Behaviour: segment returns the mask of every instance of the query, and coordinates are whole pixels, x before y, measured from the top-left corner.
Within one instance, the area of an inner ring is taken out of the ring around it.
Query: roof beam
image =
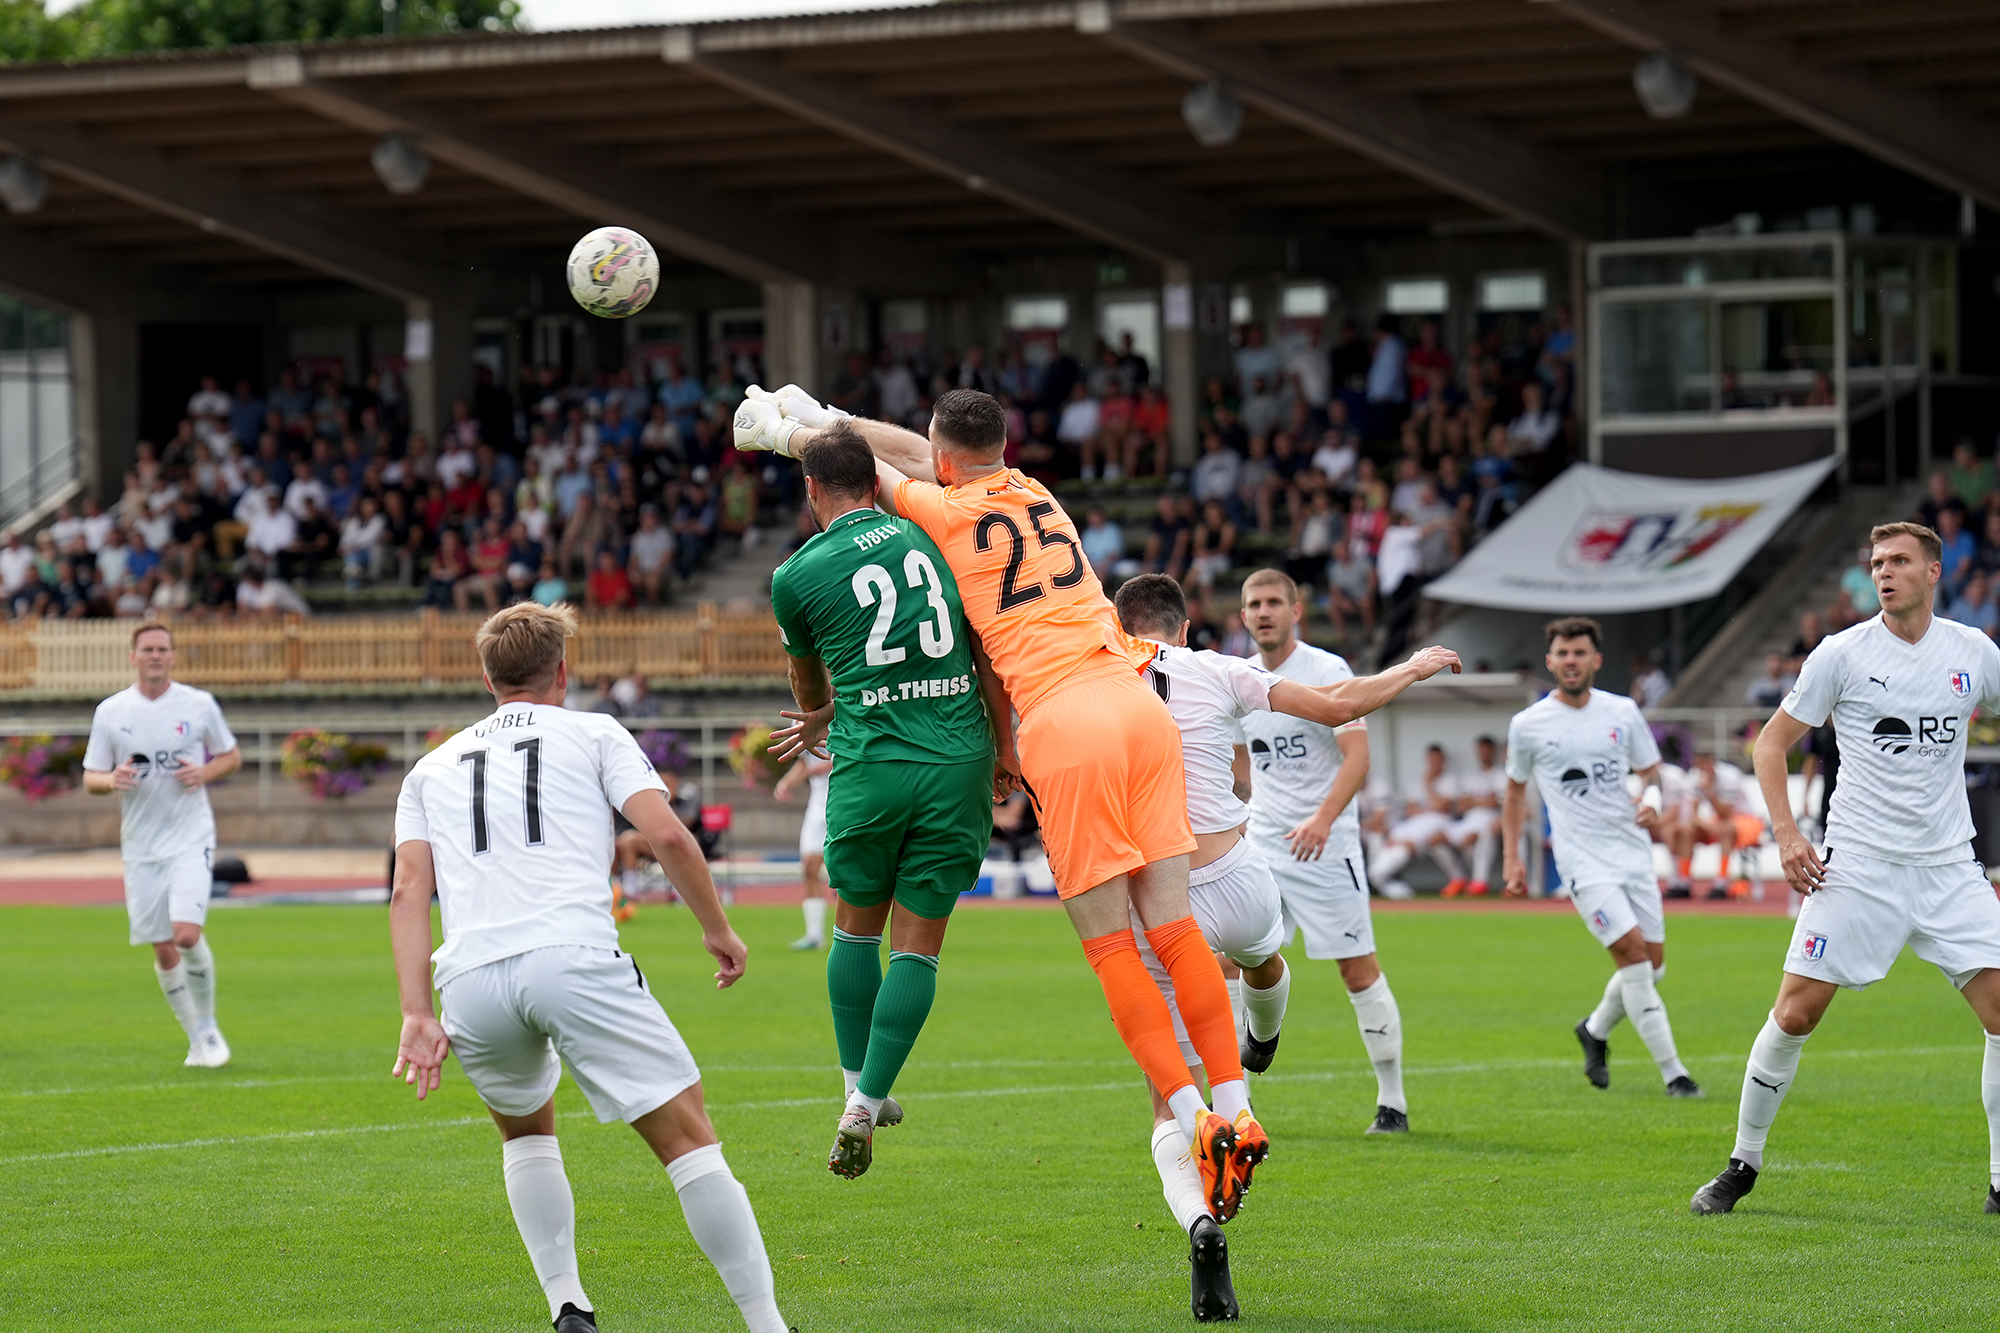
[[[368,133],[411,133],[429,154],[472,175],[593,222],[631,226],[664,249],[754,283],[811,281],[901,287],[942,285],[962,276],[928,255],[901,253],[893,266],[883,261],[884,237],[868,237],[777,217],[767,210],[749,209],[683,181],[666,188],[649,183],[646,174],[625,177],[611,190],[574,150],[512,124],[501,133],[436,104],[413,104],[386,97],[369,88],[317,75],[318,58],[285,53],[251,58],[249,85],[282,101]]]
[[[1292,73],[1268,47],[1205,44],[1177,25],[1132,23],[1115,19],[1109,3],[1079,6],[1079,28],[1152,65],[1192,81],[1220,80],[1243,102],[1269,116],[1422,181],[1439,190],[1564,240],[1595,239],[1609,234],[1609,183],[1595,168],[1505,134],[1482,121],[1429,111],[1407,95],[1359,90],[1333,71],[1315,71],[1309,76]]]
[[[1153,261],[1254,262],[1279,252],[1277,238],[1262,236],[1197,197],[1056,155],[977,127],[952,122],[916,104],[874,98],[858,90],[852,81],[785,69],[768,58],[707,49],[692,29],[667,32],[662,55],[765,105],[772,106],[1026,212]],[[884,192],[883,208],[895,208],[894,193]]]
[[[1724,28],[1713,13],[1641,0],[1543,0],[1554,10],[1640,50],[1669,50],[1704,79],[1886,163],[1956,193],[1972,195],[1989,208],[2000,209],[2000,123],[1956,110],[1936,95],[1913,89],[1894,89],[1858,74],[1801,61],[1790,45],[1751,38]]]
[[[249,190],[235,175],[176,164],[155,149],[99,143],[72,126],[44,123],[29,125],[0,121],[0,141],[40,160],[51,171],[156,212],[185,221],[205,232],[292,261],[312,270],[400,299],[434,296],[463,284],[462,275],[412,256],[406,236],[399,239],[362,220],[324,208],[308,210],[284,198]]]

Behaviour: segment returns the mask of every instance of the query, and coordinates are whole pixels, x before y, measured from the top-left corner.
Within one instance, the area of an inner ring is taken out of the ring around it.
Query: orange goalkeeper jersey
[[[1025,715],[1039,700],[1064,685],[1134,670],[1120,623],[1081,547],[1072,521],[1043,484],[1008,468],[950,488],[914,480],[901,481],[894,494],[895,510],[921,527],[943,551],[958,584],[967,618],[980,638],[1016,709]]]

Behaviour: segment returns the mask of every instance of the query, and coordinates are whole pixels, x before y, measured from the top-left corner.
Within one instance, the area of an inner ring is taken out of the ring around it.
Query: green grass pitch
[[[1569,1029],[1597,998],[1610,964],[1576,921],[1563,915],[1380,914],[1380,951],[1405,1016],[1412,1136],[1363,1139],[1374,1088],[1334,967],[1299,958],[1283,1050],[1253,1091],[1276,1150],[1229,1239],[1247,1327],[1281,1330],[1992,1328],[2000,1220],[1981,1215],[1987,1160],[1977,1022],[1936,972],[1907,956],[1880,988],[1841,998],[1812,1042],[1773,1139],[1771,1170],[1734,1217],[1693,1219],[1686,1199],[1726,1158],[1744,1055],[1774,992],[1786,921],[1675,917],[1664,989],[1684,1055],[1711,1097],[1670,1103],[1628,1025],[1613,1036],[1613,1089],[1587,1087]],[[545,1330],[544,1305],[506,1207],[496,1136],[454,1062],[442,1094],[421,1106],[388,1075],[397,1023],[384,913],[366,908],[277,907],[212,914],[223,1023],[236,1059],[225,1071],[182,1070],[183,1043],[117,910],[1,909],[7,1021],[0,1028],[0,1306],[9,1328]],[[932,1020],[897,1090],[910,1119],[878,1136],[875,1169],[851,1183],[824,1168],[839,1103],[820,956],[787,954],[796,910],[744,908],[734,914],[753,955],[745,982],[716,994],[685,912],[649,906],[623,935],[704,1066],[711,1114],[760,1215],[786,1317],[804,1330],[1171,1329],[1189,1326],[1184,1240],[1165,1211],[1147,1149],[1147,1104],[1065,920],[1055,911],[968,911],[951,927]],[[567,1078],[558,1097],[584,1280],[608,1331],[742,1328],[726,1295],[688,1236],[666,1175],[627,1128],[598,1125]]]

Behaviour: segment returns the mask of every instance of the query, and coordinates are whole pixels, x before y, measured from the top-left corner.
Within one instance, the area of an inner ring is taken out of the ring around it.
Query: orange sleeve
[[[942,548],[946,546],[947,523],[944,489],[932,483],[907,478],[896,485],[893,498],[896,514],[913,522]]]

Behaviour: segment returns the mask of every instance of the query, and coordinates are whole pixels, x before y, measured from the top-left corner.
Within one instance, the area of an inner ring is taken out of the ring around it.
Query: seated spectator
[[[1763,675],[1751,683],[1745,694],[1745,704],[1762,709],[1773,709],[1779,706],[1790,691],[1796,679],[1795,673],[1789,671],[1785,655],[1774,652],[1766,655]]]
[[[453,592],[454,606],[461,612],[470,610],[470,598],[476,594],[483,599],[489,612],[499,609],[500,596],[506,581],[506,569],[512,554],[512,544],[497,519],[488,519],[482,526],[468,556],[469,572],[456,581]]]
[[[310,577],[321,562],[337,554],[338,534],[322,509],[308,497],[303,503],[303,511],[294,524],[294,539],[278,556],[279,577]]]
[[[641,508],[639,524],[629,541],[631,580],[640,597],[649,606],[663,605],[671,596],[670,572],[675,548],[674,533],[662,523],[657,506],[649,504]]]
[[[592,494],[582,495],[564,526],[558,548],[558,567],[565,577],[587,577],[594,564],[596,551],[610,539],[611,535],[608,519]]]
[[[1917,520],[1935,530],[1941,530],[1941,514],[1949,509],[1955,509],[1963,513],[1965,505],[1951,489],[1949,473],[1940,468],[1926,479],[1926,497],[1919,507]]]
[[[1282,402],[1274,391],[1274,381],[1259,375],[1251,379],[1241,401],[1237,416],[1244,430],[1250,435],[1267,434],[1283,425],[1284,411]]]
[[[716,526],[722,533],[739,538],[745,547],[755,546],[760,536],[755,525],[759,504],[759,484],[755,473],[738,460],[732,460],[722,473],[718,490]]]
[[[675,573],[680,582],[685,583],[691,579],[705,557],[713,540],[716,526],[716,506],[699,474],[696,480],[683,490],[672,523],[676,540]]]
[[[1365,538],[1350,538],[1339,543],[1335,556],[1326,566],[1327,608],[1337,638],[1346,639],[1348,617],[1359,618],[1364,635],[1373,633],[1377,596],[1375,567]]]
[[[154,573],[161,561],[160,551],[149,542],[144,532],[135,527],[134,531],[127,536],[127,582],[133,584],[142,582]]]
[[[1942,575],[1939,585],[1939,597],[1955,597],[1963,590],[1973,571],[1977,552],[1977,541],[1963,527],[1963,512],[1955,508],[1947,508],[1940,511],[1938,532],[1941,548]]]
[[[1063,406],[1058,418],[1055,435],[1058,441],[1076,451],[1082,459],[1082,476],[1084,480],[1095,480],[1097,476],[1095,457],[1100,424],[1099,402],[1091,397],[1086,384],[1079,382],[1072,386],[1069,400]]]
[[[1079,537],[1083,551],[1101,582],[1109,583],[1114,578],[1114,571],[1124,558],[1124,534],[1121,526],[1109,519],[1102,507],[1092,506],[1086,513],[1085,525]]]
[[[1322,438],[1310,461],[1335,489],[1346,489],[1354,475],[1360,459],[1358,436],[1329,430]]]
[[[310,463],[302,460],[293,465],[293,478],[286,488],[282,504],[296,520],[304,516],[304,507],[308,501],[324,512],[328,503],[328,493],[324,484],[319,480]]]
[[[1292,542],[1287,561],[1287,573],[1298,583],[1309,585],[1316,583],[1343,536],[1342,516],[1334,504],[1331,489],[1321,487],[1313,491],[1306,510],[1294,520]]]
[[[1538,454],[1546,450],[1562,430],[1561,416],[1546,406],[1543,387],[1538,380],[1529,380],[1521,389],[1522,411],[1507,427],[1507,436],[1517,455]]]
[[[1141,558],[1144,572],[1164,573],[1178,581],[1186,571],[1192,540],[1192,526],[1182,515],[1174,496],[1162,493],[1157,503],[1157,515],[1151,526]]]
[[[1859,549],[1855,563],[1844,570],[1840,578],[1838,607],[1851,625],[1876,614],[1880,607],[1879,594],[1873,580],[1871,570],[1872,546],[1865,543]]]
[[[123,588],[131,579],[129,564],[130,552],[123,532],[114,528],[96,554],[97,582],[101,587],[114,591]]]
[[[1414,581],[1413,586],[1421,584],[1423,571],[1420,529],[1413,524],[1407,512],[1397,512],[1392,515],[1389,526],[1384,532],[1376,554],[1376,568],[1380,593],[1385,603],[1404,593],[1404,583]]]
[[[532,599],[545,606],[554,606],[564,601],[568,595],[567,584],[558,575],[553,561],[544,559],[531,590]]]
[[[1193,467],[1190,479],[1190,490],[1198,503],[1233,501],[1240,483],[1242,462],[1238,455],[1228,449],[1218,434],[1210,430],[1202,438],[1202,454]]]
[[[1807,611],[1801,615],[1799,631],[1787,653],[1792,670],[1796,673],[1812,650],[1824,639],[1825,633],[1821,617],[1815,612]]]
[[[1962,436],[1953,449],[1949,481],[1951,491],[1968,510],[1977,510],[1985,504],[1987,497],[1996,487],[1995,467],[1991,459],[1977,457],[1972,438]]]
[[[1160,389],[1145,385],[1139,391],[1132,412],[1130,426],[1153,442],[1164,442],[1168,437],[1171,424],[1171,409]]]
[[[61,619],[81,619],[89,613],[90,584],[81,577],[80,567],[74,559],[65,558],[58,561],[55,579],[40,607],[36,610],[35,614]]]
[[[634,591],[629,577],[612,550],[605,549],[598,552],[596,566],[586,583],[586,607],[594,611],[624,611],[634,605]]]
[[[0,595],[10,603],[35,578],[35,551],[22,542],[18,531],[8,531],[0,548]]]
[[[422,606],[450,611],[454,605],[454,590],[471,572],[470,562],[461,537],[456,529],[448,528],[443,531],[425,583]]]
[[[1672,681],[1663,668],[1644,653],[1635,653],[1632,658],[1632,679],[1629,697],[1644,711],[1661,706],[1672,688]]]
[[[163,563],[157,574],[149,601],[151,611],[164,616],[172,616],[188,612],[193,601],[193,589],[178,563]]]
[[[110,534],[117,526],[117,516],[106,511],[94,497],[86,497],[83,503],[83,516],[81,522],[83,551],[94,556],[105,544]]]
[[[1212,499],[1203,505],[1200,520],[1193,530],[1192,545],[1191,575],[1196,585],[1204,592],[1212,588],[1220,577],[1226,575],[1234,563],[1234,554],[1237,532],[1234,524],[1228,517],[1221,501]]]
[[[1975,571],[1969,578],[1960,594],[1951,600],[1943,612],[1946,618],[1974,627],[1991,637],[2000,623],[2000,611],[1995,608],[1992,586],[1984,573]]]

